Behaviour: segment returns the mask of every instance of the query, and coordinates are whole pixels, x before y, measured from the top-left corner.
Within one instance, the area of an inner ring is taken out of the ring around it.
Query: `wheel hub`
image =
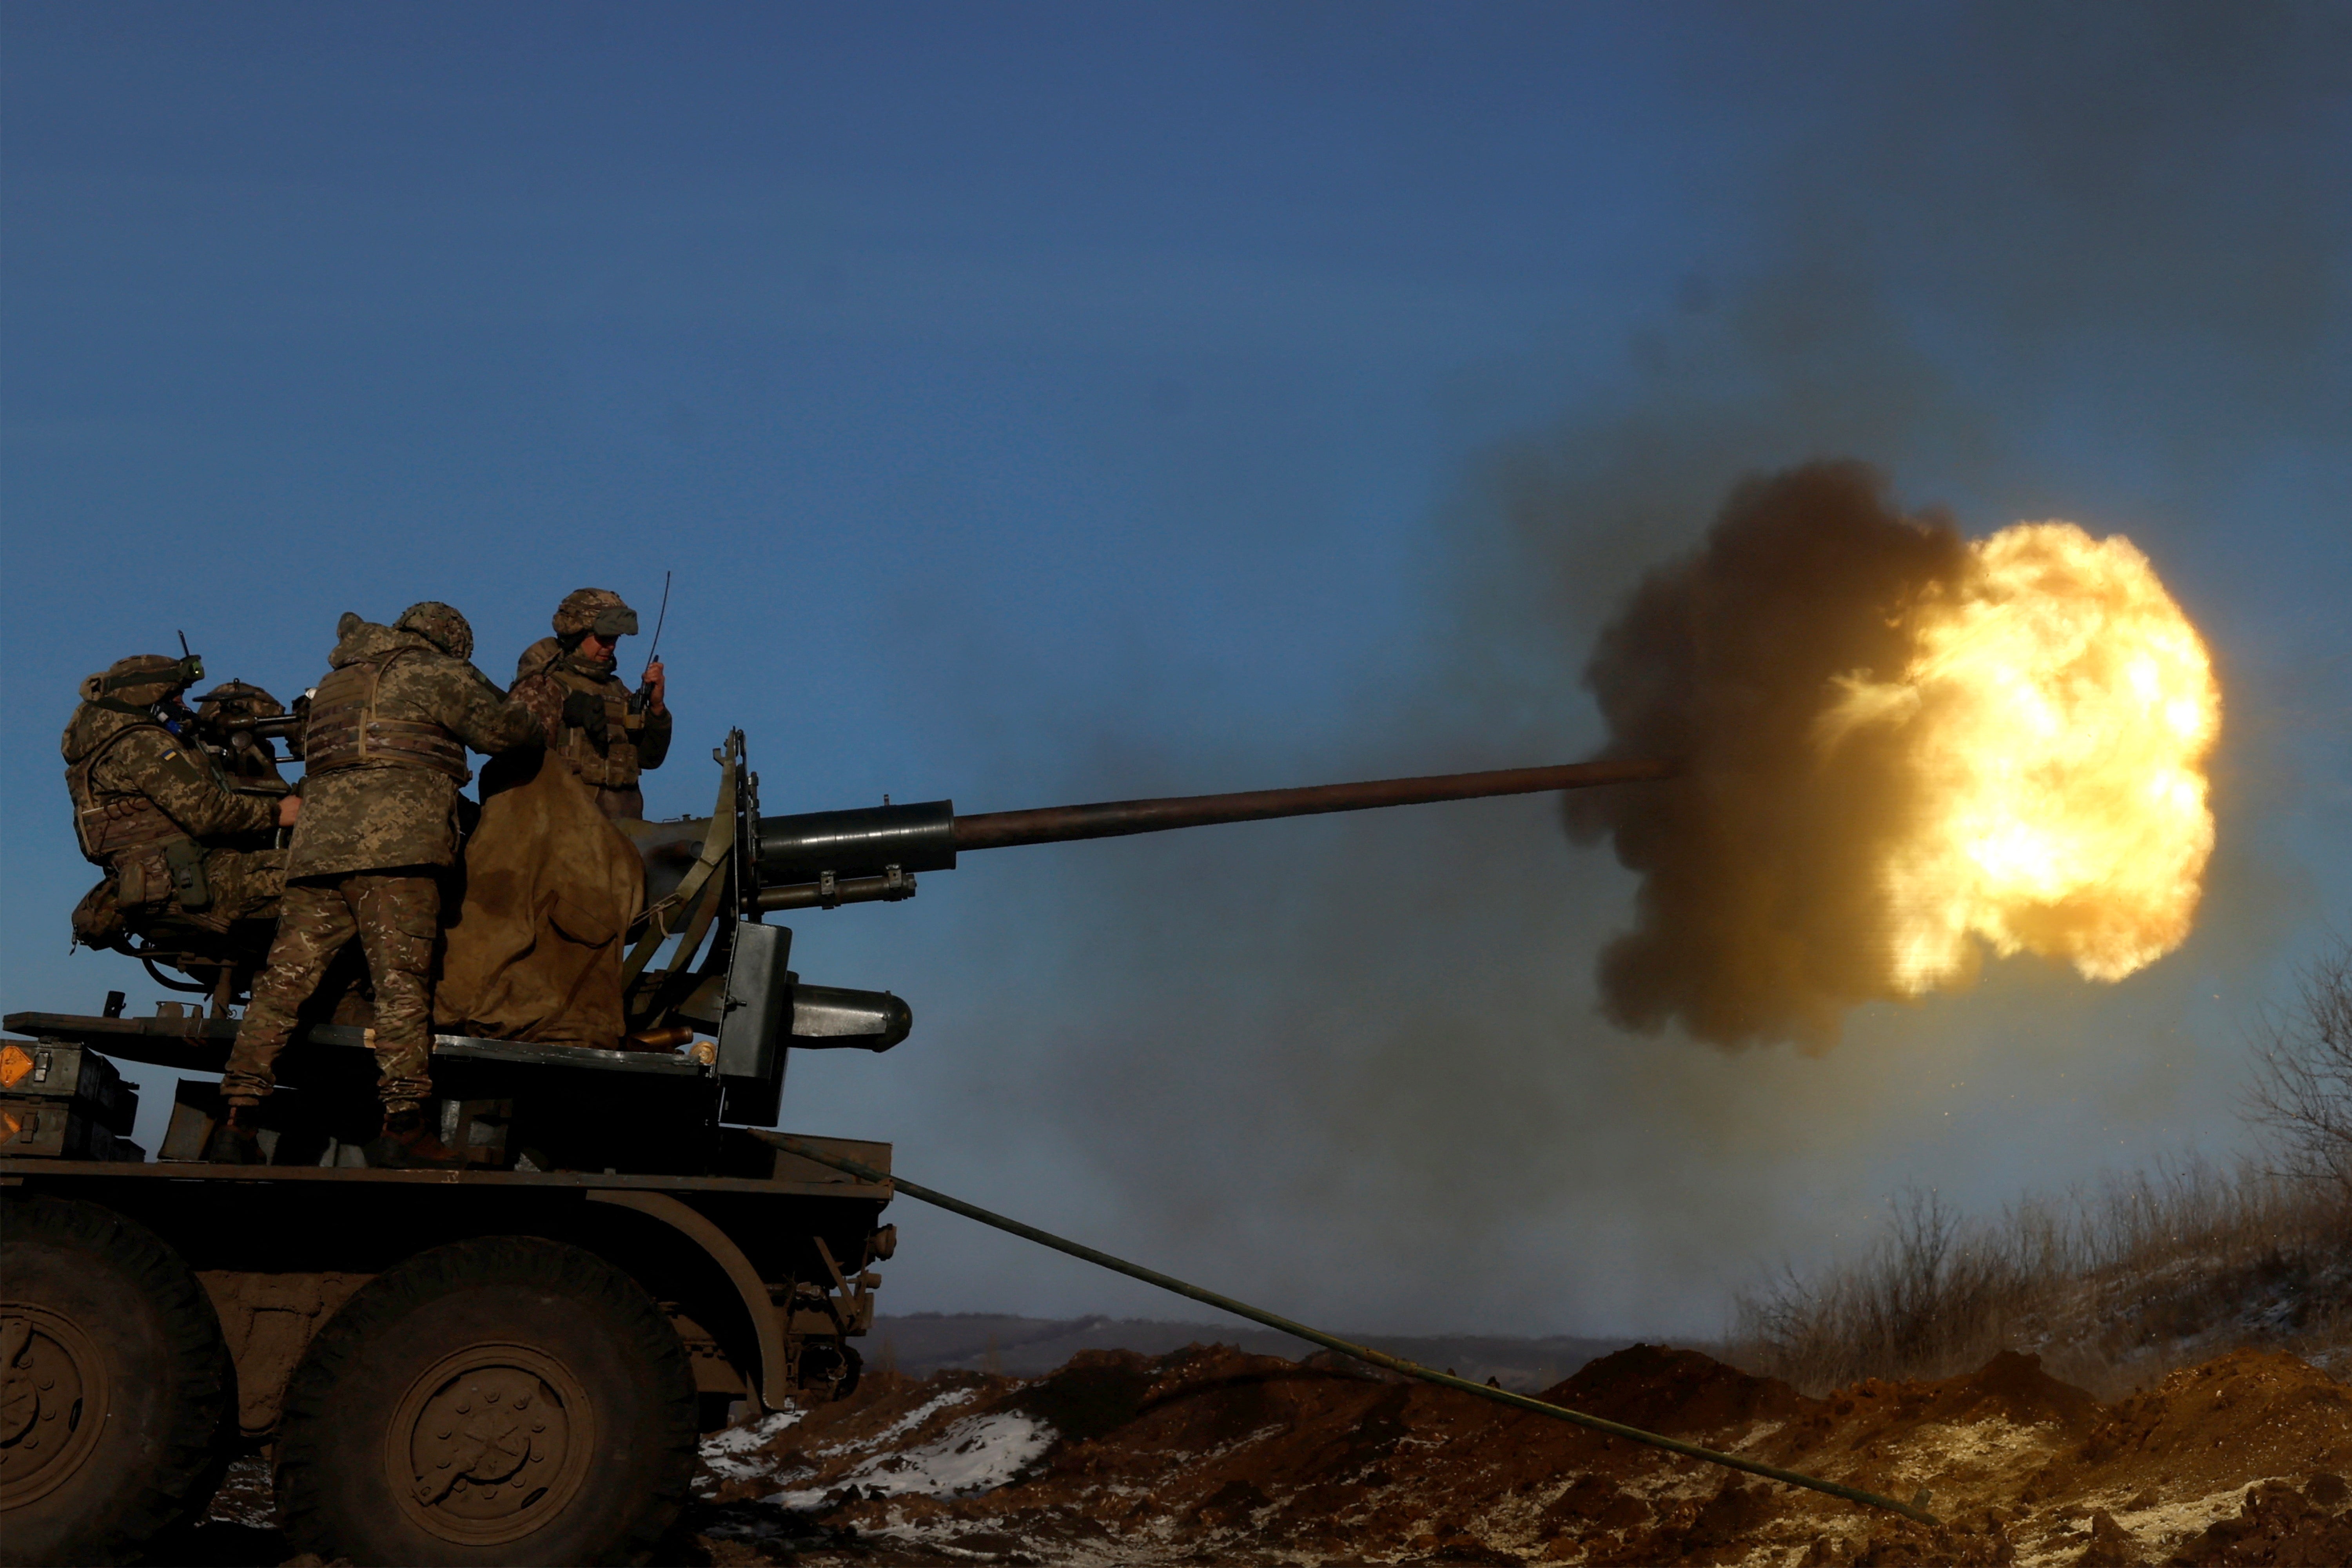
[[[464,1544],[493,1544],[519,1538],[555,1517],[576,1491],[594,1446],[593,1415],[580,1381],[568,1367],[533,1346],[483,1343],[449,1355],[415,1380],[400,1403],[387,1437],[387,1467],[394,1495],[411,1520],[441,1539]]]
[[[104,1363],[87,1334],[70,1320],[40,1306],[9,1303],[0,1307],[0,1509],[16,1509],[40,1499],[73,1477],[87,1460],[104,1425],[107,1388]]]

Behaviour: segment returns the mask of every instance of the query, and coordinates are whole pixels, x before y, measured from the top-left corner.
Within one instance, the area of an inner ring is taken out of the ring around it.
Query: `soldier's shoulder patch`
[[[156,754],[155,763],[188,779],[203,781],[209,777],[205,764],[176,742],[167,741]]]

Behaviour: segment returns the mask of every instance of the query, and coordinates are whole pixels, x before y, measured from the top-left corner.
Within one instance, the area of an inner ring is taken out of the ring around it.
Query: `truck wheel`
[[[218,1319],[209,1297],[179,1256],[148,1229],[97,1204],[36,1196],[5,1203],[5,1270],[0,1272],[0,1563],[106,1563],[125,1561],[164,1527],[207,1500],[232,1376]]]
[[[415,1256],[365,1285],[320,1331],[288,1387],[277,1479],[280,1522],[299,1549],[378,1564],[595,1563],[642,1561],[677,1519],[688,1497],[698,1442],[695,1385],[682,1342],[656,1303],[632,1279],[587,1250],[539,1237],[493,1237],[450,1244]]]

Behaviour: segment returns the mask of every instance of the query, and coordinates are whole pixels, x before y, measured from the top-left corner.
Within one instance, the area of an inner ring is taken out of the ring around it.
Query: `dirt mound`
[[[2054,1379],[2042,1370],[2039,1357],[2003,1352],[1977,1372],[1943,1380],[1897,1383],[1872,1378],[1831,1394],[1792,1425],[1815,1447],[1835,1440],[1846,1449],[1882,1454],[1906,1447],[1937,1447],[1954,1432],[1970,1430],[2010,1445],[2033,1441],[2046,1447],[2085,1436],[2098,1421],[2103,1408],[2089,1393]]]
[[[1924,1489],[1945,1524],[1933,1530],[1426,1384],[1198,1344],[1163,1356],[1087,1352],[1047,1377],[1020,1381],[950,1373],[917,1384],[881,1379],[854,1402],[766,1417],[709,1444],[699,1520],[713,1560],[891,1563],[1172,1563],[1176,1562],[1962,1564],[2105,1568],[2177,1562],[2199,1568],[2352,1561],[2342,1474],[2352,1473],[2352,1392],[2290,1357],[2237,1353],[2111,1408],[2048,1375],[2032,1357],[2003,1354],[1968,1376],[1911,1384],[1865,1383],[1818,1401],[1691,1352],[1641,1345],[1591,1363],[1546,1395],[1571,1407],[1907,1500]]]
[[[2052,1377],[2042,1370],[2041,1357],[2003,1351],[1976,1373],[1913,1387],[1920,1389],[1918,1419],[1948,1423],[1995,1417],[2020,1426],[2055,1424],[2071,1432],[2088,1432],[2102,1407],[2089,1393]]]
[[[1538,1396],[1547,1402],[1669,1436],[1725,1429],[1765,1421],[1782,1422],[1801,1418],[1821,1409],[1821,1405],[1778,1380],[1749,1375],[1697,1352],[1648,1344],[1638,1344],[1595,1361]]]
[[[1017,1407],[1051,1426],[1066,1445],[1084,1442],[1126,1426],[1140,1415],[1156,1380],[1154,1361],[1139,1353],[1123,1351],[1084,1351],[1056,1371],[1021,1388],[1013,1401]]]
[[[2217,1481],[2249,1463],[2284,1472],[2299,1471],[2321,1455],[2345,1455],[2352,1447],[2352,1390],[2290,1355],[2238,1350],[2210,1363],[2168,1375],[2155,1389],[2130,1397],[2106,1411],[2080,1454],[2085,1466],[2134,1468],[2156,1462],[2182,1475],[2203,1474]]]

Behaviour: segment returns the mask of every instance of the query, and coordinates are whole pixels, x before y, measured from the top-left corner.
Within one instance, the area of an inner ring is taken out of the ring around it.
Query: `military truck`
[[[766,914],[911,898],[918,879],[978,849],[1386,805],[1558,790],[1662,776],[1657,763],[1618,762],[960,816],[947,801],[765,817],[740,732],[720,746],[718,803],[710,816],[625,826],[646,867],[646,903],[625,961],[626,1050],[443,1033],[432,1051],[440,1136],[467,1157],[463,1169],[369,1169],[359,1150],[373,1130],[373,1064],[364,1021],[315,1022],[279,1062],[280,1091],[263,1103],[264,1165],[205,1164],[237,1004],[256,956],[164,939],[135,949],[163,984],[200,996],[133,1018],[115,993],[98,1015],[13,1012],[0,1050],[0,1194],[5,1226],[0,1319],[0,1559],[26,1563],[119,1561],[206,1504],[232,1455],[268,1456],[281,1525],[298,1548],[367,1563],[478,1564],[642,1560],[680,1517],[702,1434],[738,1415],[846,1395],[856,1384],[881,1263],[894,1252],[888,1181],[855,1180],[782,1149],[774,1126],[793,1049],[890,1049],[910,1032],[911,1010],[898,996],[805,984],[789,967],[791,932]],[[118,1058],[184,1073],[156,1160],[128,1142],[137,1101],[111,1064]],[[794,1135],[887,1176],[888,1144]]]

